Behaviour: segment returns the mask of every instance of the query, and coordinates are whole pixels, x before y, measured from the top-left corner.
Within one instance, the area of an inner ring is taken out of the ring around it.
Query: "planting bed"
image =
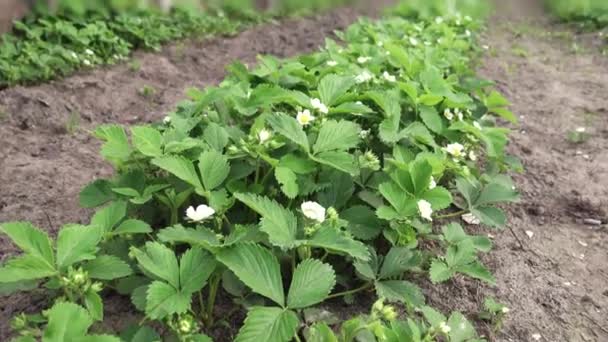
[[[593,49],[593,44],[567,32],[565,27],[552,24],[538,1],[496,1],[498,15],[489,20],[482,44],[489,46],[478,69],[481,75],[496,82],[497,88],[513,103],[511,108],[520,118],[519,125],[514,125],[508,152],[522,160],[525,172],[513,175],[522,198],[519,203],[504,206],[509,218],[507,229],[499,231],[467,225],[467,232],[493,236],[494,250],[481,258],[496,277],[496,286],[485,285],[469,278],[457,277],[441,285],[422,284],[428,303],[446,313],[457,310],[472,318],[481,310],[485,296],[492,296],[510,308],[502,330],[495,333],[491,325],[481,320],[473,320],[481,333],[492,341],[608,341],[608,247],[608,98],[608,60]],[[345,8],[311,18],[295,19],[250,29],[235,37],[177,43],[167,47],[160,54],[136,53],[134,58],[141,67],[125,64],[78,74],[66,79],[32,87],[15,87],[0,91],[0,221],[30,221],[53,234],[66,222],[88,223],[92,211],[78,208],[78,192],[93,179],[111,175],[112,169],[99,155],[100,143],[89,134],[98,125],[107,123],[138,124],[160,121],[184,96],[184,92],[189,86],[203,87],[219,83],[225,75],[224,67],[235,58],[253,66],[256,54],[270,54],[285,57],[315,50],[336,29],[343,29],[360,15],[376,12],[369,8],[361,9]],[[9,318],[21,311],[37,311],[49,305],[43,295],[20,294],[0,298],[0,340],[7,340]],[[128,299],[105,298],[106,326],[113,330],[138,319],[131,314]],[[0,261],[18,251],[3,235],[0,239]],[[583,126],[589,136],[584,142],[574,143],[567,135]],[[220,329],[214,337],[221,342],[237,330]],[[229,311],[231,303],[220,297],[220,312]],[[355,306],[344,311],[366,311],[368,307]],[[584,48],[575,54],[571,48],[576,42]]]

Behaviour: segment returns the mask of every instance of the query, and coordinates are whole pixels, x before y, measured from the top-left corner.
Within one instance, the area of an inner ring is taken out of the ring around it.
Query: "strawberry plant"
[[[504,152],[509,130],[498,126],[501,120],[516,121],[505,100],[485,81],[476,79],[471,68],[476,22],[458,15],[439,20],[412,22],[396,16],[377,21],[361,19],[316,53],[283,60],[264,55],[252,70],[238,62],[229,66],[227,78],[217,87],[187,91],[190,99],[183,102],[161,122],[143,126],[102,125],[93,134],[104,142],[100,153],[117,170],[112,178],[95,180],[81,191],[80,202],[85,207],[100,207],[89,226],[100,231],[103,239],[100,250],[128,265],[132,272],[115,281],[115,291],[128,296],[146,319],[164,323],[173,338],[182,341],[205,341],[207,334],[230,317],[218,317],[214,304],[220,295],[248,313],[235,341],[351,341],[355,340],[470,341],[480,340],[471,324],[458,312],[448,318],[428,306],[416,280],[427,276],[434,284],[464,275],[493,284],[495,280],[478,258],[478,253],[491,250],[490,240],[469,234],[455,220],[464,215],[490,227],[501,227],[507,220],[496,204],[518,200],[507,172],[518,164]],[[372,292],[379,299],[369,315],[363,314],[341,324],[339,336],[321,321],[309,327],[304,312],[324,302],[369,297]],[[393,304],[403,308],[406,318],[401,321]]]

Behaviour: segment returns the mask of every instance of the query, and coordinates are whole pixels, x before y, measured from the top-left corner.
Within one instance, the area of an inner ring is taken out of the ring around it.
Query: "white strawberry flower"
[[[384,43],[382,41],[378,41],[377,44],[378,47],[383,47]]]
[[[446,324],[446,322],[441,322],[439,325],[439,329],[442,333],[447,335],[451,331],[451,327]]]
[[[451,143],[453,144],[448,144],[445,149],[445,151],[451,155],[456,158],[459,158],[463,156],[464,150],[464,146],[459,143]]]
[[[446,118],[450,121],[453,120],[454,116],[452,112],[448,109],[446,108],[443,113]]]
[[[465,33],[466,36],[469,37],[471,36],[471,31],[470,30],[466,30]]]
[[[303,126],[310,124],[313,120],[314,122],[315,118],[308,109],[305,109],[305,110],[298,112],[296,118],[298,122],[299,123]]]
[[[70,54],[73,59],[78,59],[78,56],[73,50]]]
[[[410,37],[409,40],[410,44],[414,46],[417,46],[419,43],[417,39],[413,37]]]
[[[324,114],[327,114],[328,112],[328,107],[319,100],[320,99],[314,98],[312,99],[311,100],[311,106],[320,112]]]
[[[361,139],[366,139],[370,134],[370,130],[361,130],[359,134],[359,135]]]
[[[199,222],[204,220],[210,217],[215,213],[214,209],[206,205],[202,204],[203,205],[200,205],[195,208],[191,206],[187,208],[186,213],[187,218],[194,222]]]
[[[576,127],[576,132],[581,133],[582,133],[586,132],[586,128],[584,127],[578,127],[577,129]]]
[[[86,49],[85,52],[87,55],[92,55],[90,56],[94,55],[94,52],[92,50],[88,49]]]
[[[431,177],[431,178],[429,186],[429,190],[430,190],[434,189],[437,185],[435,180],[434,177]]]
[[[171,117],[169,116],[165,116],[163,120],[163,123],[168,125],[169,124],[171,123]]]
[[[326,65],[327,63],[328,66],[333,67],[337,66],[338,64],[336,61],[332,60],[328,61],[327,61]]]
[[[360,64],[364,64],[371,60],[371,57],[363,56],[361,56],[357,58],[357,62]]]
[[[301,204],[301,209],[305,217],[309,218],[316,221],[320,223],[324,222],[326,214],[326,209],[318,203],[312,201],[308,201]]]
[[[443,18],[438,16],[438,17],[435,18],[435,22],[438,24],[439,24],[443,23],[444,19]]]
[[[461,110],[459,109],[455,109],[455,113],[458,119],[458,120],[462,121],[463,119],[463,114]]]
[[[386,71],[385,70],[382,76],[385,80],[392,83],[396,82],[396,78],[395,76],[390,74]]]
[[[424,200],[419,200],[417,203],[418,209],[421,217],[429,221],[433,221],[431,216],[433,212],[431,205],[428,201]]]
[[[262,143],[263,143],[270,139],[271,135],[272,135],[271,132],[266,129],[262,129],[262,130],[258,132],[258,138],[261,144]]]
[[[482,130],[482,127],[478,121],[474,121],[473,124],[473,126],[479,130]]]
[[[475,161],[477,160],[477,156],[474,151],[470,151],[468,154],[468,156],[471,161]]]
[[[506,314],[510,312],[510,309],[507,307],[505,306],[501,308],[501,312],[504,314]]]
[[[88,59],[84,59],[83,62],[83,64],[87,65],[85,66],[90,66],[91,64],[91,63]]]
[[[369,71],[367,70],[365,70],[355,77],[355,81],[359,84],[364,83],[369,81],[373,78],[373,74]]]

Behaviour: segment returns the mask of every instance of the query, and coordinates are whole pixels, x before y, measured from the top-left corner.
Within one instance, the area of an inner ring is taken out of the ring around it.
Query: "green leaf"
[[[193,293],[203,288],[207,280],[216,268],[217,263],[214,257],[208,252],[200,248],[195,247],[188,250],[181,256],[180,263],[180,291],[184,293]]]
[[[355,162],[354,156],[348,152],[336,151],[329,151],[320,153],[312,158],[316,161],[322,164],[327,165],[340,171],[345,172],[353,176],[359,175],[359,169]]]
[[[146,298],[146,316],[152,319],[161,319],[172,314],[177,314],[186,312],[190,307],[192,293],[184,293],[180,292],[174,287],[169,284],[159,281],[154,281],[148,286]]]
[[[432,209],[436,211],[443,209],[448,208],[452,202],[452,197],[449,191],[442,187],[438,186],[422,194],[421,198],[427,201],[431,204]]]
[[[275,176],[280,185],[283,192],[288,198],[293,199],[298,196],[299,188],[297,181],[297,177],[295,173],[291,169],[284,167],[275,167]]]
[[[109,255],[101,255],[86,263],[83,268],[91,278],[103,280],[112,280],[125,277],[131,275],[133,272],[130,266],[126,262],[115,256]]]
[[[240,330],[234,342],[286,342],[291,341],[295,334],[299,323],[297,315],[292,311],[274,307],[254,307],[249,310],[243,326]]]
[[[376,281],[375,286],[378,297],[383,297],[390,301],[405,303],[414,307],[419,307],[424,305],[425,299],[420,288],[411,282],[399,280],[386,280],[382,281]]]
[[[312,173],[316,170],[316,166],[314,162],[307,158],[301,157],[295,154],[291,153],[287,154],[281,158],[279,163],[279,167],[284,167],[289,169],[295,173],[303,175]]]
[[[339,342],[338,338],[337,338],[332,330],[326,323],[322,322],[318,322],[311,326],[306,341],[309,342]]]
[[[58,273],[54,266],[39,257],[31,255],[24,255],[10,259],[6,262],[4,266],[0,268],[0,284],[6,284],[10,283],[40,279],[54,275]]]
[[[281,275],[279,262],[275,255],[265,248],[259,245],[250,243],[241,243],[225,249],[221,250],[217,256],[218,260],[229,268],[238,278],[255,292],[271,299],[280,306],[284,306],[285,300],[283,285]]]
[[[340,97],[344,95],[355,83],[355,79],[351,76],[340,76],[335,74],[331,74],[324,77],[319,83],[318,89],[320,98],[325,105],[330,106],[336,104]]]
[[[112,183],[106,180],[98,179],[89,184],[83,188],[79,195],[79,201],[80,205],[84,208],[93,208],[103,204],[116,198],[116,196],[112,190]]]
[[[197,188],[202,186],[195,168],[193,162],[183,157],[179,156],[166,156],[153,159],[151,164],[153,164],[182,180]]]
[[[292,279],[291,285],[288,293],[287,306],[292,309],[299,309],[311,306],[321,302],[327,297],[335,285],[336,282],[335,273],[331,266],[315,259],[307,259],[299,264],[295,270]]]
[[[204,187],[207,191],[210,191],[221,185],[228,175],[230,171],[230,167],[226,157],[218,152],[214,151],[204,151],[199,158],[199,167]]]
[[[162,136],[160,132],[156,129],[150,127],[142,126],[131,127],[133,145],[134,145],[136,149],[144,155],[150,157],[157,157],[162,156]]]
[[[260,230],[268,234],[270,242],[274,245],[285,248],[289,248],[294,247],[297,243],[297,219],[291,211],[285,208],[275,201],[268,198],[251,194],[245,194],[235,193],[234,197],[245,204],[263,217],[260,222]]]
[[[420,263],[420,257],[411,250],[404,247],[392,247],[385,257],[379,274],[379,279],[384,279],[399,276],[408,270],[416,266]]]
[[[179,270],[177,258],[172,250],[165,246],[157,242],[147,242],[145,245],[144,250],[133,249],[133,253],[138,261],[141,268],[148,273],[166,281],[178,290],[179,286]]]
[[[328,120],[322,124],[319,134],[313,148],[314,153],[317,154],[324,152],[338,150],[348,150],[355,147],[359,144],[361,127],[357,124],[349,121],[340,121]]]
[[[77,340],[77,342],[123,342],[121,339],[114,336],[108,335],[87,335]]]
[[[444,128],[443,122],[440,116],[435,107],[427,106],[419,106],[419,113],[420,117],[426,126],[432,131],[438,134],[440,134],[443,132]]]
[[[211,247],[217,247],[221,245],[220,241],[217,238],[216,234],[210,230],[205,228],[194,229],[190,228],[186,228],[180,225],[169,227],[158,232],[157,236],[160,241],[167,243],[185,243],[194,246],[201,246],[207,249]]]
[[[485,186],[477,198],[475,202],[475,206],[485,206],[485,205],[503,202],[512,202],[517,200],[519,196],[517,191],[506,187],[501,184],[497,183],[490,183]]]
[[[358,239],[365,240],[371,240],[379,235],[383,228],[382,221],[378,219],[374,211],[369,207],[361,205],[355,205],[341,212],[340,217],[349,222],[347,228],[350,233]]]
[[[315,233],[310,239],[306,241],[307,245],[314,247],[324,248],[329,250],[347,254],[354,258],[365,261],[369,260],[369,253],[365,245],[359,241],[355,240],[346,233],[332,227],[324,226]]]
[[[434,327],[438,327],[442,322],[446,322],[447,318],[441,313],[431,307],[427,306],[424,306],[419,309],[421,310],[423,315],[428,322]]]
[[[414,194],[418,195],[422,193],[429,188],[430,183],[433,171],[431,166],[426,160],[422,159],[423,160],[417,160],[410,164],[409,169],[410,177],[411,175],[412,184],[415,190]]]
[[[507,220],[505,215],[502,210],[494,207],[478,207],[471,210],[471,213],[481,220],[481,222],[489,226],[494,227],[502,227],[506,224]]]
[[[26,291],[31,291],[39,287],[38,280],[19,280],[12,282],[7,282],[5,283],[0,280],[0,297],[5,296],[9,296],[17,292]],[[0,268],[0,278],[3,278],[2,273],[2,268]],[[7,278],[10,279],[12,278]]]
[[[211,122],[205,129],[203,133],[203,139],[214,149],[219,152],[222,152],[225,147],[229,141],[229,135],[227,131],[217,123]]]
[[[91,220],[91,225],[95,225],[101,227],[106,232],[110,232],[126,215],[127,204],[123,201],[114,201],[109,205],[97,211],[94,215]]]
[[[80,261],[94,259],[98,249],[97,247],[103,236],[103,228],[99,226],[68,225],[62,228],[58,235],[57,242],[56,261],[58,269],[63,269]]]
[[[91,325],[93,321],[88,312],[83,308],[73,303],[65,302],[59,302],[50,309],[48,311],[48,324],[44,332],[42,340],[44,342],[56,342],[75,341],[84,336]]]
[[[449,279],[453,276],[454,272],[450,269],[446,263],[438,260],[434,260],[431,264],[429,272],[431,281],[435,284],[443,282]]]
[[[97,321],[103,321],[103,302],[101,298],[98,293],[90,289],[84,294],[84,303],[92,318]]]
[[[491,273],[484,265],[477,261],[466,265],[458,267],[456,270],[469,276],[486,282],[493,285],[496,283],[496,279]]]
[[[309,152],[310,149],[308,139],[302,127],[295,118],[289,116],[283,113],[277,113],[273,115],[268,117],[267,120],[274,130],[280,134],[294,143],[302,147],[305,152]]]
[[[26,253],[32,256],[40,258],[45,261],[50,265],[54,265],[54,256],[51,241],[46,233],[40,230],[28,222],[9,222],[0,225],[0,232],[6,234],[13,242],[17,246]]]
[[[149,224],[143,221],[138,220],[134,219],[129,219],[121,223],[117,228],[112,231],[112,235],[133,234],[142,234],[151,233],[152,229]]]
[[[477,337],[476,331],[473,325],[459,312],[454,312],[447,321],[447,325],[451,328],[449,333],[450,341],[453,342],[460,342],[471,341]]]
[[[153,329],[147,326],[143,326],[132,333],[132,336],[125,337],[123,332],[121,336],[125,342],[162,342],[160,335]]]
[[[385,118],[379,126],[379,135],[381,140],[385,143],[396,143],[399,139],[399,129],[401,117],[401,113],[400,96],[398,91],[390,91],[386,92],[373,92],[367,93],[368,97],[374,101],[382,110]]]
[[[107,160],[111,162],[116,166],[120,165],[129,158],[132,150],[128,140],[128,138],[124,128],[118,125],[104,125],[99,127],[95,130],[94,135],[105,142],[101,149],[101,155]]]

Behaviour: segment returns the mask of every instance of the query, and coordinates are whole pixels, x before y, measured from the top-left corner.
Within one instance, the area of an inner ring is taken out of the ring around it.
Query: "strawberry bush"
[[[378,21],[362,19],[315,53],[285,60],[263,55],[253,69],[237,61],[228,67],[228,77],[217,87],[188,91],[189,97],[160,123],[130,127],[103,125],[93,133],[104,142],[100,153],[117,170],[111,179],[97,179],[81,191],[80,202],[86,208],[99,208],[87,226],[64,226],[53,243],[46,234],[26,223],[5,223],[0,228],[25,252],[0,267],[0,283],[5,291],[27,290],[42,284],[52,292],[55,305],[41,317],[19,316],[16,327],[23,340],[52,334],[56,315],[70,315],[81,311],[88,321],[103,319],[103,294],[112,291],[128,297],[147,320],[162,323],[162,335],[181,341],[211,341],[207,334],[225,320],[215,312],[217,296],[231,298],[236,309],[248,312],[235,341],[433,341],[480,341],[473,325],[458,311],[447,317],[427,305],[417,282],[426,276],[435,284],[463,275],[492,284],[496,281],[477,256],[491,250],[491,240],[467,233],[459,221],[499,228],[507,221],[498,205],[519,198],[506,171],[521,168],[517,161],[505,153],[509,130],[498,126],[498,119],[516,122],[507,100],[491,88],[491,83],[477,78],[471,66],[476,53],[474,32],[480,30],[478,21],[458,15],[414,22],[394,15]],[[329,301],[353,302],[356,298],[371,299],[371,309],[340,324],[306,317]],[[158,333],[143,324],[121,339],[134,342],[137,335],[158,337]],[[77,331],[63,330],[86,342],[88,325],[83,320]]]

